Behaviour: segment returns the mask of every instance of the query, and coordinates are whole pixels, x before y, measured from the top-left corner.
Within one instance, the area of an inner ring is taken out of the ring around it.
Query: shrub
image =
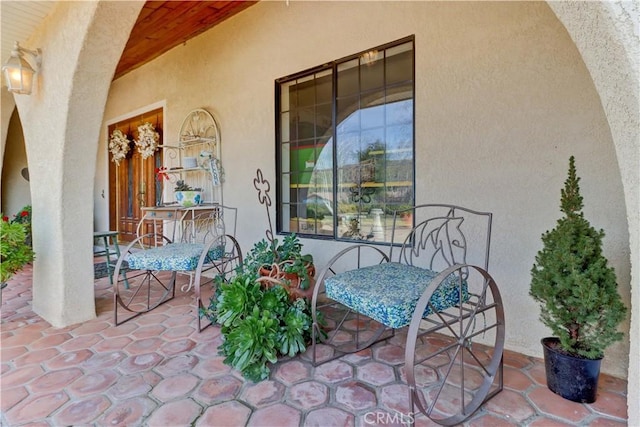
[[[34,253],[27,241],[27,233],[25,229],[25,225],[19,222],[10,222],[3,220],[0,224],[0,283],[4,283],[8,280],[18,271],[34,259]]]

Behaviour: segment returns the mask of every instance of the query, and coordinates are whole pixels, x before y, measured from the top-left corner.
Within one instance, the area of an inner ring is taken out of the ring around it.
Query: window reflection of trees
[[[373,106],[357,109],[337,124],[337,187],[336,202],[338,214],[347,218],[338,221],[345,230],[342,235],[355,237],[353,215],[367,214],[372,209],[381,209],[388,214],[397,208],[413,205],[413,100],[409,98],[386,104],[374,102]],[[317,190],[310,196],[328,201],[333,207],[333,193],[331,184],[333,179],[333,140],[331,137],[320,153],[313,170],[310,181],[311,187]],[[385,117],[379,125],[369,124],[371,119]],[[373,131],[361,131],[367,127]],[[391,122],[393,126],[384,126]]]

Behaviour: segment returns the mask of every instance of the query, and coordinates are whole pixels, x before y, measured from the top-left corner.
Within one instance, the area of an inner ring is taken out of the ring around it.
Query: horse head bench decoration
[[[414,221],[414,227],[403,226],[399,220],[404,211],[397,211],[393,217],[389,253],[385,253],[380,246],[357,244],[347,247],[332,258],[318,276],[311,303],[313,322],[311,357],[315,365],[368,348],[399,331],[396,341],[406,334],[404,376],[409,387],[409,419],[414,421],[418,410],[433,421],[443,425],[456,425],[469,418],[486,401],[503,389],[504,312],[499,289],[488,271],[492,214],[451,205],[429,204],[410,208]]]

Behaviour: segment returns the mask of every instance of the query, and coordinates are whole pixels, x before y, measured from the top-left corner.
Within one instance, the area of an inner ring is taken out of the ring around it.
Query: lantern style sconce
[[[41,49],[31,50],[20,47],[18,42],[16,41],[12,50],[10,57],[2,68],[6,83],[9,91],[18,94],[31,94],[33,85],[34,75],[39,69],[41,64]],[[35,64],[35,70],[24,58],[25,53],[31,55]]]

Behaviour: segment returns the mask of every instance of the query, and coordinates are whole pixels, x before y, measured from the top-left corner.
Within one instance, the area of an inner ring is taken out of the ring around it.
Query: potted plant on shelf
[[[202,203],[202,188],[193,188],[182,180],[178,180],[174,189],[175,198],[179,205],[185,207],[191,207]]]
[[[25,225],[19,222],[9,222],[7,218],[3,214],[3,219],[0,225],[0,280],[1,288],[5,287],[8,280],[17,272],[34,259],[34,253],[30,244],[27,240],[28,238]]]
[[[618,292],[615,273],[602,253],[603,230],[598,231],[590,225],[582,213],[583,199],[579,190],[579,179],[576,175],[575,160],[571,155],[568,176],[561,194],[561,210],[565,216],[558,220],[555,228],[542,234],[543,248],[537,253],[531,273],[530,295],[541,305],[540,320],[553,331],[554,337],[542,338],[548,389],[563,397],[576,402],[590,403],[595,401],[601,361],[606,348],[614,342],[622,339],[623,334],[616,329],[626,316],[626,309]]]

